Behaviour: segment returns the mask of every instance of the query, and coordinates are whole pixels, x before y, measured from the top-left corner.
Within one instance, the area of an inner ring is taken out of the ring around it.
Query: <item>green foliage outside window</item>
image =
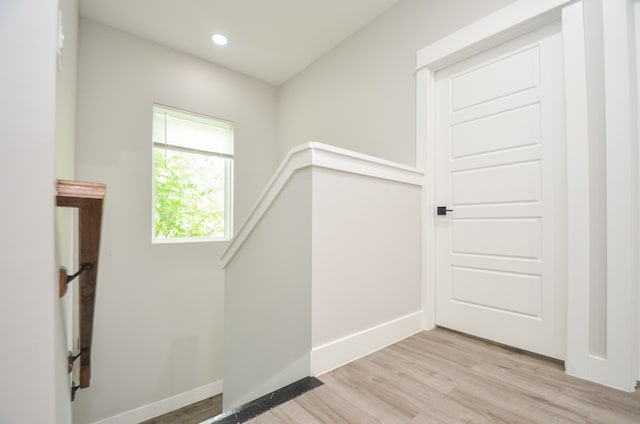
[[[154,147],[155,175],[155,238],[225,238],[225,178],[228,159],[214,156]]]

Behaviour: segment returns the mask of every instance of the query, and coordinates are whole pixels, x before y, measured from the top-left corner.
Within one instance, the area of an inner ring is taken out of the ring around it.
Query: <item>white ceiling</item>
[[[196,56],[278,86],[297,73],[399,0],[80,0],[80,14],[118,29]],[[223,47],[212,44],[211,37],[215,32],[228,36],[229,43]]]

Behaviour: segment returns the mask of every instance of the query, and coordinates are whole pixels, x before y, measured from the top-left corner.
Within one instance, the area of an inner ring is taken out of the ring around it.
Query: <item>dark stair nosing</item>
[[[304,393],[324,384],[318,379],[314,377],[307,377],[260,397],[237,408],[227,411],[201,423],[202,424],[239,424],[247,421],[279,405],[295,398]]]

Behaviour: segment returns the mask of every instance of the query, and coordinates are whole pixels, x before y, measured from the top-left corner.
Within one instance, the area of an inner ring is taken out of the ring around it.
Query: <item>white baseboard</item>
[[[311,353],[311,375],[319,375],[378,350],[412,335],[422,330],[422,312],[417,312],[365,330],[314,348]],[[111,417],[92,423],[96,424],[136,424],[213,396],[222,393],[223,387],[223,381],[219,380],[212,383]]]
[[[223,385],[223,381],[219,380],[214,382],[174,396],[111,417],[96,422],[93,424],[137,424],[141,422],[158,416],[222,393]]]
[[[401,340],[422,331],[422,323],[423,313],[419,311],[408,315],[322,345],[313,348],[311,354],[311,375],[315,376],[325,373]]]

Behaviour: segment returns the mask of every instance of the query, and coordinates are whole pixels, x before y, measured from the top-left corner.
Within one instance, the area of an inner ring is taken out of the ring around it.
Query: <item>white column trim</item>
[[[618,386],[630,391],[634,391],[637,374],[637,320],[632,318],[637,310],[638,259],[637,158],[637,140],[635,136],[635,77],[632,73],[633,65],[634,30],[631,24],[634,13],[632,1],[628,0],[602,1],[604,52],[605,122],[606,129],[607,218],[607,357],[609,365],[606,370],[607,384]]]
[[[567,196],[568,219],[567,224],[568,241],[567,266],[568,273],[567,280],[567,352],[565,366],[567,373],[584,377],[584,370],[587,366],[589,346],[589,292],[590,270],[588,264],[590,260],[590,227],[589,144],[586,63],[583,12],[582,3],[576,3],[563,10],[563,42],[565,65],[565,74],[572,77],[565,79],[565,90],[567,157],[567,180],[570,187]]]
[[[422,304],[424,329],[431,329],[435,327],[435,267],[431,266],[435,259],[435,222],[434,214],[436,198],[434,198],[435,188],[435,121],[434,96],[430,95],[435,89],[435,73],[430,67],[423,67],[416,75],[418,92],[416,97],[417,103],[416,135],[417,139],[416,148],[416,166],[425,170],[422,192],[423,207],[422,212],[422,256],[423,260],[422,267],[422,291],[423,295]]]
[[[567,373],[626,391],[634,391],[638,374],[638,320],[637,316],[638,294],[638,208],[637,149],[634,86],[631,62],[633,55],[633,31],[630,27],[633,5],[631,0],[602,1],[604,64],[605,117],[607,237],[607,274],[606,278],[607,304],[606,326],[607,336],[605,358],[591,354],[589,347],[589,322],[591,318],[589,306],[589,270],[583,265],[589,261],[588,237],[583,234],[589,234],[589,187],[585,184],[571,186],[569,201],[575,211],[583,211],[582,215],[570,214],[570,235],[573,239],[569,253],[569,304]],[[588,143],[588,132],[584,132],[580,121],[587,120],[587,98],[578,103],[577,93],[587,84],[586,75],[575,73],[576,69],[566,69],[567,78],[567,131],[573,141],[569,145],[568,157],[574,159],[586,151],[576,143]],[[562,20],[575,29],[570,30],[571,37],[565,37],[566,67],[571,67],[577,62],[584,62],[584,38],[581,7],[574,6],[566,10]],[[580,167],[585,158],[569,161],[576,183],[589,176],[589,169]]]

